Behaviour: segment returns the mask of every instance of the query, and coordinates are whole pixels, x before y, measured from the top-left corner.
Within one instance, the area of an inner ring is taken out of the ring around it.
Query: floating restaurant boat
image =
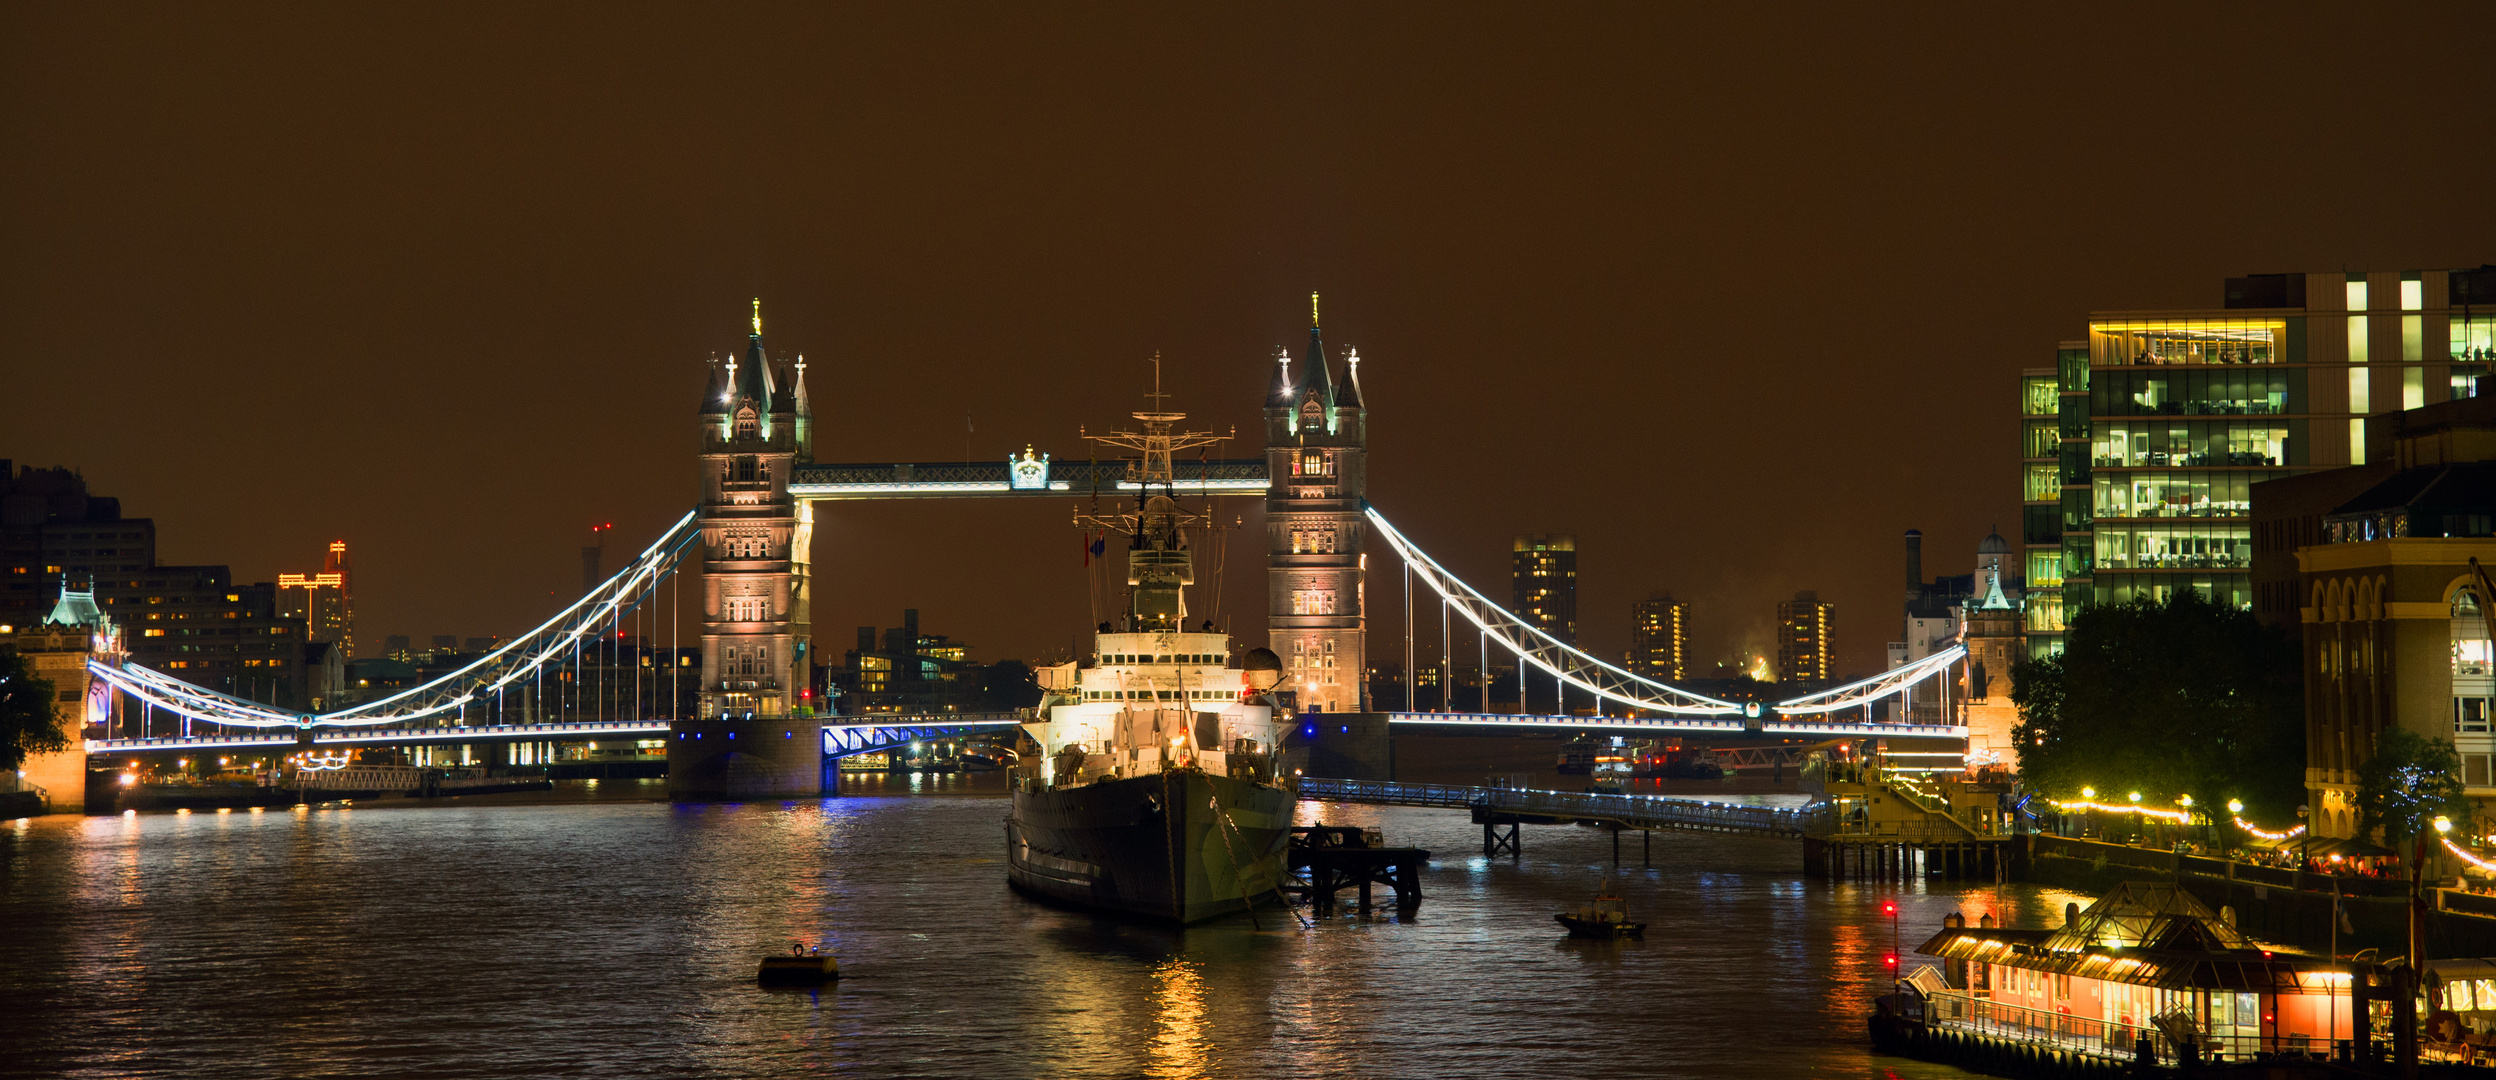
[[[1144,431],[1092,438],[1141,453],[1127,473],[1137,499],[1133,512],[1078,515],[1077,526],[1126,539],[1127,611],[1095,636],[1093,656],[1040,671],[1043,720],[1023,726],[1038,751],[1018,759],[1006,832],[1009,883],[1028,894],[1089,909],[1183,925],[1246,909],[1263,897],[1280,895],[1295,792],[1281,770],[1280,729],[1268,691],[1281,680],[1280,659],[1261,647],[1233,660],[1234,643],[1208,621],[1191,633],[1183,587],[1194,582],[1187,533],[1211,527],[1211,514],[1188,512],[1177,502],[1171,454],[1220,441],[1211,435],[1173,431],[1183,413],[1138,412]]]
[[[1955,915],[1917,951],[1944,961],[1902,978],[1897,992],[1883,997],[1871,1024],[1875,1046],[1887,1052],[1959,1064],[2022,1055],[2080,1062],[2153,1062],[2162,1066],[2320,1058],[2369,1038],[2368,1002],[2388,1002],[2399,1027],[2408,1006],[2379,965],[2333,960],[2254,942],[2175,884],[2121,884],[2085,910],[2069,905],[2063,927],[2052,929],[1996,928],[1988,915],[1974,928]]]
[[[1607,894],[1600,894],[1574,911],[1555,914],[1554,918],[1565,927],[1570,938],[1613,939],[1625,937],[1642,939],[1646,924],[1629,920],[1625,901],[1619,897]]]

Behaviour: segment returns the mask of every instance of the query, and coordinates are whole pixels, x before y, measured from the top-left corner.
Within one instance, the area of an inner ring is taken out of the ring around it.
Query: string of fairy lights
[[[2131,792],[2126,803],[2097,802],[2093,788],[2083,787],[2083,798],[2075,800],[2047,800],[2061,810],[2133,815],[2183,825],[2194,824],[2191,795],[2178,796],[2179,809],[2169,810],[2161,807],[2142,805],[2140,792]],[[2243,803],[2232,799],[2227,804],[2231,822],[2246,834],[2269,843],[2281,843],[2307,835],[2307,825],[2300,824],[2284,830],[2267,830],[2242,817]],[[2452,824],[2449,818],[2438,816],[2433,822],[2440,845],[2454,857],[2482,872],[2496,873],[2496,860],[2491,860],[2454,841],[2449,834]]]

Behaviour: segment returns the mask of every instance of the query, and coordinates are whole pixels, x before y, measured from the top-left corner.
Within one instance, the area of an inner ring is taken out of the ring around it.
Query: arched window
[[[755,438],[759,436],[759,420],[754,410],[749,406],[739,410],[735,422],[735,437],[741,439]]]

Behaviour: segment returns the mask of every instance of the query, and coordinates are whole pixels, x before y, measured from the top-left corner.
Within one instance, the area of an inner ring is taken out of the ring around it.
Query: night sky
[[[314,568],[328,539],[353,547],[360,637],[515,634],[575,594],[588,526],[614,521],[613,565],[693,503],[695,410],[708,355],[741,347],[749,297],[760,296],[772,350],[808,356],[820,461],[998,460],[1026,445],[1080,458],[1077,425],[1106,426],[1138,406],[1158,350],[1180,407],[1254,456],[1272,347],[1304,343],[1308,292],[1324,293],[1328,344],[1359,347],[1372,416],[1372,501],[1477,586],[1504,597],[1509,540],[1528,530],[1578,535],[1582,641],[1608,655],[1627,647],[1631,601],[1665,588],[1692,602],[1699,660],[1764,646],[1775,601],[1808,587],[1837,602],[1841,666],[1868,672],[1897,628],[1902,530],[1925,530],[1927,572],[1966,572],[1989,525],[2017,540],[2016,381],[2099,310],[2217,306],[2223,277],[2251,272],[2447,268],[2496,260],[2496,142],[2486,121],[2496,5],[2091,6],[2055,23],[2022,6],[1282,6],[986,6],[234,5],[13,5],[0,10],[1,457],[71,467],[158,527],[163,562],[231,563],[244,581]],[[1088,617],[1067,502],[835,505],[820,518],[815,627],[834,660],[859,623],[896,624],[904,606],[993,659],[1060,651]],[[1256,503],[1242,499],[1225,605],[1243,629],[1262,627]],[[1392,563],[1373,558],[1374,658],[1399,652]]]

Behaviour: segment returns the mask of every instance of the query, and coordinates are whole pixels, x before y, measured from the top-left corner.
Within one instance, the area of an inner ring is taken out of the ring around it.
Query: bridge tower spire
[[[703,616],[700,712],[703,717],[781,717],[810,702],[802,695],[811,682],[808,599],[812,508],[791,498],[790,476],[808,441],[809,412],[800,378],[772,361],[765,350],[757,298],[745,351],[715,365],[700,413]]]
[[[1365,652],[1366,625],[1364,581],[1366,413],[1354,370],[1338,392],[1318,324],[1317,296],[1313,292],[1308,350],[1296,380],[1284,352],[1265,407],[1270,484],[1265,512],[1269,537],[1269,645],[1284,661],[1287,677],[1281,688],[1293,691],[1300,706],[1339,712],[1367,711]]]

